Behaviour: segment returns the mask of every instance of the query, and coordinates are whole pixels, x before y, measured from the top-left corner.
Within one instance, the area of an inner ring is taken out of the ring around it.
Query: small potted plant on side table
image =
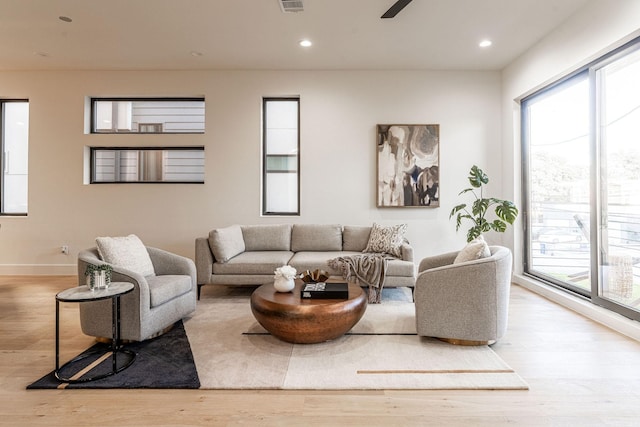
[[[113,269],[111,265],[105,264],[98,265],[88,264],[84,273],[87,278],[87,284],[91,290],[104,288],[108,288],[109,284],[111,283],[111,278]]]

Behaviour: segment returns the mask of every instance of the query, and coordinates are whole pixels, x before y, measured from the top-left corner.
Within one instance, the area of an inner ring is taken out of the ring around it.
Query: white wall
[[[530,93],[587,64],[594,59],[640,35],[640,0],[594,0],[505,69],[502,74],[503,87],[502,92],[502,149],[503,193],[522,207],[521,180],[520,113],[518,101]],[[522,215],[518,224],[505,237],[505,244],[515,249],[515,254],[522,253],[523,244]],[[515,274],[523,272],[522,256],[515,256]]]
[[[193,257],[194,238],[206,235],[210,229],[235,223],[244,224],[293,222],[308,223],[336,223],[357,225],[409,223],[408,236],[415,248],[416,261],[427,255],[457,249],[465,243],[464,232],[455,233],[455,224],[447,217],[452,207],[460,202],[457,192],[466,187],[469,167],[478,163],[492,178],[492,195],[499,197],[503,163],[500,153],[501,124],[501,84],[499,72],[434,72],[343,71],[291,72],[252,71],[180,72],[76,72],[0,72],[0,97],[30,99],[29,215],[25,218],[0,217],[0,274],[74,274],[77,251],[93,245],[96,236],[135,233],[150,245]],[[375,208],[375,124],[409,124],[440,124],[441,208]],[[261,218],[260,213],[260,126],[262,96],[300,95],[301,101],[301,216],[297,218]],[[83,181],[83,155],[85,146],[96,145],[205,145],[206,173],[204,185],[166,184],[114,184],[86,185]],[[86,96],[206,96],[206,133],[202,135],[93,135],[85,133],[85,100]],[[60,254],[62,244],[70,245],[70,255]]]

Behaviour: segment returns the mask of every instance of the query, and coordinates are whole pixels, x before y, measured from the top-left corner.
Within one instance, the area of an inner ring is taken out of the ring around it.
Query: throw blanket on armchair
[[[389,256],[377,253],[366,253],[359,255],[353,255],[335,258],[328,261],[328,265],[332,268],[342,271],[343,277],[347,280],[358,280],[362,283],[367,284],[369,288],[368,299],[368,303],[380,303],[382,290],[384,284]]]

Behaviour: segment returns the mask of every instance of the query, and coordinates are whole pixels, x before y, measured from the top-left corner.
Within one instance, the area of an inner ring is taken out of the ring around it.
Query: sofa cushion
[[[136,235],[132,234],[125,237],[100,237],[96,238],[96,243],[99,255],[103,261],[118,267],[129,270],[144,276],[155,275],[154,268],[148,252],[142,241]]]
[[[158,276],[147,277],[147,282],[149,286],[150,300],[150,304],[151,308],[157,307],[173,299],[189,292],[192,286],[191,277],[186,275],[164,275]]]
[[[242,231],[240,225],[233,225],[228,227],[215,229],[209,233],[209,244],[216,261],[221,262],[227,262],[228,260],[245,251],[245,245]]]
[[[276,225],[247,225],[241,226],[245,247],[245,251],[289,251],[291,243],[291,226],[288,224],[278,224]]]
[[[368,226],[344,226],[343,235],[343,251],[350,251],[363,252],[366,247],[370,237],[372,227]]]
[[[480,236],[468,243],[458,254],[454,260],[454,264],[485,258],[491,256],[491,253],[487,243],[482,236]]]
[[[411,277],[415,277],[415,264],[411,261],[407,261],[399,259],[392,259],[388,261],[387,269],[386,273],[387,277],[392,276]]]
[[[287,264],[293,255],[291,251],[247,251],[236,256],[225,263],[213,263],[213,274],[259,275],[273,275],[276,268],[280,267]]]
[[[338,251],[342,250],[342,226],[334,224],[295,224],[292,229],[291,246],[291,250],[295,252],[304,251]]]
[[[363,252],[384,253],[391,255],[398,258],[402,258],[402,252],[401,247],[404,241],[404,237],[407,228],[407,224],[402,224],[391,226],[382,226],[374,223],[371,232],[367,246]]]

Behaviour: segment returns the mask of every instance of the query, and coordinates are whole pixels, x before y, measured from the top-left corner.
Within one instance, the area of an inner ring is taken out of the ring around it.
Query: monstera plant
[[[507,224],[513,224],[519,213],[517,208],[513,202],[494,198],[485,198],[483,192],[483,186],[489,182],[489,178],[478,166],[474,165],[471,169],[468,179],[470,183],[471,187],[465,189],[458,194],[460,195],[471,192],[475,198],[472,204],[469,206],[465,203],[455,206],[450,213],[450,218],[456,216],[456,231],[458,231],[462,225],[463,221],[471,222],[472,226],[467,230],[467,243],[486,232],[493,230],[497,232],[503,232],[507,229]],[[497,218],[492,221],[489,220],[485,217],[493,212]]]

